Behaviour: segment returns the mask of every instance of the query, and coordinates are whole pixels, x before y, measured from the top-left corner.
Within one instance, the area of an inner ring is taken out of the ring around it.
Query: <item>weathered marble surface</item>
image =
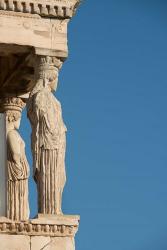
[[[75,245],[74,238],[79,226],[79,216],[61,215],[57,216],[47,215],[49,216],[39,215],[38,218],[24,222],[14,222],[4,217],[0,217],[0,250],[60,250],[75,250]]]
[[[1,235],[0,233],[0,250],[31,250],[30,245],[30,238],[29,236],[19,235],[3,235],[5,234]]]
[[[25,153],[25,144],[23,140],[17,130],[17,126],[14,124],[19,122],[20,118],[17,119],[15,118],[16,114],[15,113],[11,115],[17,120],[14,123],[9,121],[8,125],[7,136],[7,165],[8,169],[7,190],[7,217],[14,220],[19,221],[24,221],[29,219],[29,213],[28,190],[28,185],[29,171],[30,173],[29,166]],[[9,127],[12,123],[13,127],[14,128]]]
[[[61,105],[52,92],[57,90],[57,86],[59,69],[62,64],[60,60],[54,57],[38,56],[36,60],[35,76],[36,84],[30,95],[28,103],[27,102],[28,117],[30,121],[32,129],[32,134],[31,138],[32,146],[33,163],[34,173],[34,178],[37,184],[38,196],[38,209],[39,213],[48,214],[62,214],[61,203],[62,205],[62,195],[66,179],[65,162],[66,140],[66,132],[67,130],[62,117],[62,112]]]
[[[25,153],[25,144],[18,131],[20,126],[21,114],[22,110],[25,106],[25,104],[21,98],[11,97],[4,98],[0,98],[0,108],[4,113],[1,117],[5,116],[5,120],[1,121],[5,124],[2,124],[3,131],[4,143],[7,147],[7,152],[6,159],[2,166],[3,171],[6,172],[3,176],[3,181],[5,181],[4,187],[5,185],[7,188],[6,192],[4,193],[7,197],[7,201],[5,200],[3,201],[6,208],[6,213],[8,218],[17,221],[24,221],[29,219],[28,189],[29,165]]]
[[[62,237],[64,238],[58,237],[50,237],[38,236],[34,236],[16,235],[0,235],[0,250],[75,250],[75,246],[74,239],[73,237]]]
[[[61,56],[67,57],[67,26],[68,22],[72,17],[75,13],[76,9],[80,2],[80,0],[51,0],[47,1],[39,0],[28,0],[24,1],[18,0],[0,0],[0,44],[9,44],[26,45],[31,46],[38,50],[40,48],[51,50],[56,50],[57,52],[61,52]]]
[[[31,237],[31,250],[65,250],[75,250],[75,247],[74,238],[70,237],[66,237],[62,238],[58,237]]]
[[[18,0],[0,0],[0,70],[0,82],[0,95],[12,94],[14,96],[27,93],[27,92],[31,91],[34,86],[34,60],[35,55],[55,56],[59,58],[63,61],[68,57],[67,32],[69,20],[74,16],[77,7],[80,2],[79,0],[28,0],[24,1]]]
[[[0,0],[0,108],[0,112],[5,113],[7,129],[3,122],[5,115],[0,115],[0,132],[2,149],[0,147],[0,179],[0,188],[1,192],[0,201],[0,218],[0,250],[75,250],[74,238],[79,226],[79,216],[64,216],[61,211],[62,195],[66,180],[65,163],[66,137],[66,127],[63,122],[61,105],[51,92],[55,90],[57,86],[58,74],[61,67],[68,55],[67,36],[68,23],[74,14],[80,1],[76,0]],[[32,126],[32,130],[34,137],[32,137],[32,148],[34,164],[34,175],[38,188],[39,208],[38,212],[40,213],[36,219],[28,220],[28,203],[23,201],[28,201],[28,165],[24,150],[24,143],[16,130],[19,126],[18,111],[19,105],[6,105],[4,110],[4,101],[1,102],[2,98],[16,99],[21,98],[22,101],[28,98],[27,102],[32,108],[29,109],[29,116]],[[8,169],[13,171],[8,171],[8,177],[6,173]],[[8,203],[6,198],[8,192]],[[7,210],[9,219],[6,216]],[[5,146],[7,144],[8,152]]]
[[[62,1],[56,0],[49,0],[45,1],[41,0],[27,0],[24,2],[21,0],[1,0],[0,3],[0,9],[5,11],[14,12],[28,13],[37,14],[43,17],[62,18],[71,18],[74,14],[77,7],[80,1],[78,0],[60,0]]]
[[[67,26],[69,19],[62,20],[56,19],[46,19],[42,18],[38,15],[28,14],[19,13],[7,12],[0,11],[0,43],[5,44],[15,44],[23,46],[30,46],[34,47],[37,52],[40,53],[40,49],[53,50],[57,51],[59,55],[63,57],[67,57],[68,48],[67,47]]]
[[[0,113],[0,188],[1,192],[0,197],[0,216],[6,216],[7,207],[6,206],[6,195],[7,191],[6,178],[7,173],[6,172],[6,137],[5,118],[5,114]]]
[[[0,234],[25,235],[33,236],[37,236],[62,237],[74,237],[78,230],[80,217],[76,215],[62,215],[54,216],[38,215],[38,218],[29,220],[24,222],[21,222],[10,220],[4,217],[0,217]]]

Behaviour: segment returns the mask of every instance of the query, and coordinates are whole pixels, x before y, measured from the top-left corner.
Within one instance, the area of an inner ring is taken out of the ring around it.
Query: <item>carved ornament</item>
[[[17,111],[21,112],[24,107],[25,107],[25,103],[23,102],[21,98],[13,97],[6,97],[1,99],[0,100],[0,110],[3,110],[3,112],[11,110],[13,111]]]
[[[46,220],[45,222],[37,222],[34,220],[32,220],[24,222],[17,222],[8,220],[8,221],[5,219],[0,221],[0,234],[8,234],[17,235],[42,236],[48,236],[55,237],[53,236],[62,237],[70,237],[75,236],[78,230],[79,220],[79,216],[77,221],[76,219],[76,222],[68,223],[58,223],[54,222],[50,223],[50,222]]]
[[[71,18],[74,14],[77,7],[80,1],[80,0],[54,0],[50,1],[34,0],[28,0],[30,1],[24,0],[0,0],[0,10],[2,10],[14,12],[20,12],[24,13],[37,14],[44,17],[60,18],[64,19],[65,18]]]

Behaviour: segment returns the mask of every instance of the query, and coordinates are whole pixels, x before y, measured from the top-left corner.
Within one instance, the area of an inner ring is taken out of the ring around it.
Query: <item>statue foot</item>
[[[62,210],[56,210],[56,215],[63,215]]]

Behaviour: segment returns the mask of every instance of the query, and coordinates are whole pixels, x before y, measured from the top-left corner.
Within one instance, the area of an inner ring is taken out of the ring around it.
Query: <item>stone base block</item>
[[[38,236],[34,236],[14,235],[0,235],[0,250],[75,250],[75,246],[74,239],[73,237],[52,237]]]
[[[42,250],[40,249],[47,250],[75,250],[75,247],[74,238],[66,237],[52,237],[34,236],[36,237],[31,237],[31,246],[30,250]]]
[[[30,247],[30,238],[29,236],[19,235],[4,235],[6,234],[2,235],[1,233],[0,238],[0,250],[28,250],[32,249]]]
[[[35,219],[24,222],[20,222],[12,221],[4,217],[0,217],[0,250],[75,250],[75,242],[74,238],[79,226],[79,216],[60,215],[58,216],[47,216],[37,215],[39,216]]]

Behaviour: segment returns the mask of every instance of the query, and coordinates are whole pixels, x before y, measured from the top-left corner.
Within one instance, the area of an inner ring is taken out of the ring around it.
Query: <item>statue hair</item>
[[[6,112],[6,120],[9,124],[10,123],[14,122],[20,119],[21,117],[21,113],[19,111],[13,110],[9,110],[7,111]]]

